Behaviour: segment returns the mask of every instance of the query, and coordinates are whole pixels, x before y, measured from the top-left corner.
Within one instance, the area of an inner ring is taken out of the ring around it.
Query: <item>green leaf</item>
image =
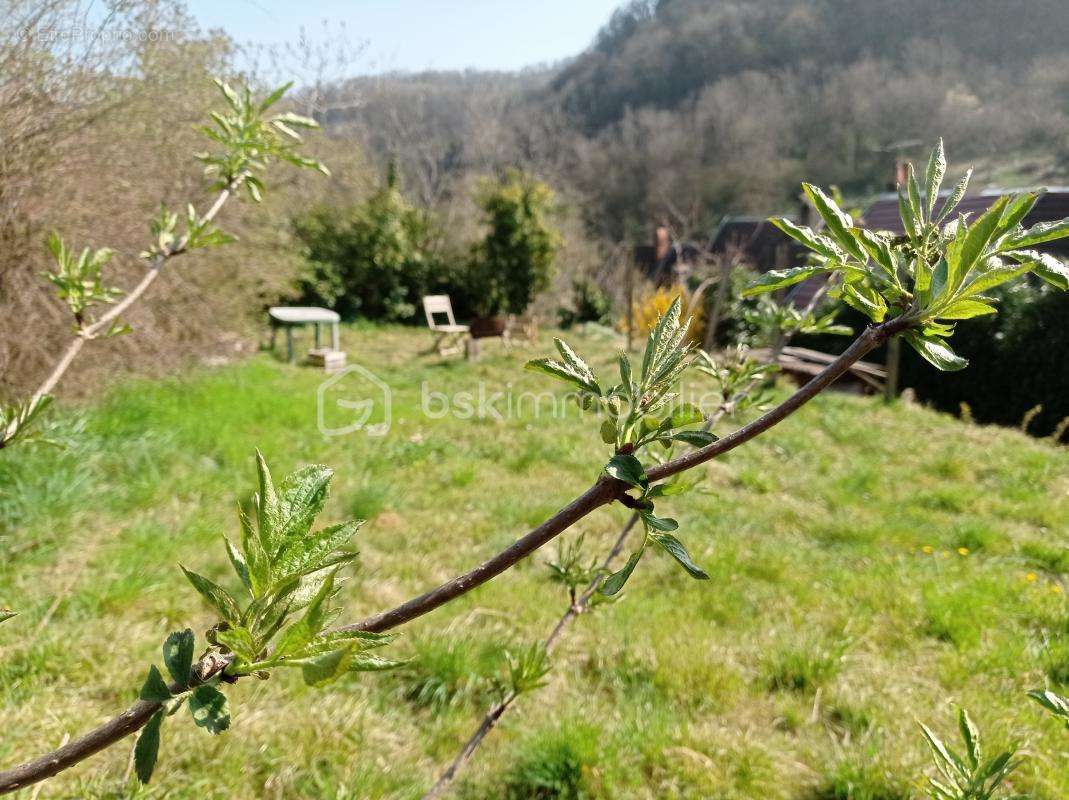
[[[694,488],[697,483],[685,483],[681,481],[659,484],[651,488],[647,496],[651,498],[662,497],[668,497],[682,494]]]
[[[660,518],[649,512],[644,511],[639,513],[647,528],[657,531],[666,532],[677,530],[679,526],[677,520],[670,518]]]
[[[180,567],[190,582],[194,587],[222,617],[226,621],[235,625],[240,623],[241,613],[237,603],[229,593],[212,581],[187,569],[184,565],[179,564]]]
[[[1060,696],[1048,690],[1038,691],[1028,691],[1028,696],[1034,700],[1057,717],[1065,721],[1067,728],[1069,728],[1069,699]]]
[[[354,653],[348,665],[348,672],[365,672],[390,670],[405,665],[406,661],[386,659],[378,656],[364,653]]]
[[[848,305],[864,314],[876,322],[882,322],[886,315],[887,309],[886,301],[877,291],[863,284],[844,284],[842,290],[842,299]]]
[[[172,695],[158,668],[154,665],[151,665],[146,679],[139,692],[139,698],[148,702],[161,703],[171,699]]]
[[[673,440],[680,441],[697,448],[704,447],[718,440],[718,437],[709,432],[703,431],[681,431],[671,435]]]
[[[973,171],[971,167],[955,186],[955,187],[941,209],[937,222],[941,222],[949,216],[956,208],[966,193],[971,177]]]
[[[229,559],[235,572],[243,584],[251,594],[253,591],[253,585],[250,578],[249,569],[243,554],[224,536],[223,538]]]
[[[327,527],[301,539],[291,540],[279,554],[276,569],[279,580],[294,574],[304,573],[327,566],[327,562],[339,557],[348,556],[352,554],[336,554],[337,549],[350,542],[364,523],[362,520],[354,520]]]
[[[1051,254],[1032,250],[1010,251],[1006,255],[1022,263],[1031,265],[1031,270],[1049,284],[1061,290],[1069,289],[1069,267]]]
[[[959,728],[966,745],[966,753],[970,764],[974,770],[978,768],[982,759],[981,741],[980,733],[964,708],[959,710]]]
[[[647,339],[647,346],[644,354],[641,375],[641,380],[644,386],[648,379],[662,369],[664,356],[670,349],[669,344],[680,330],[681,296],[677,296],[668,309],[659,319],[657,324]]]
[[[255,455],[257,466],[259,485],[259,493],[257,497],[257,519],[260,543],[263,551],[269,558],[276,553],[278,546],[278,529],[281,518],[281,511],[280,502],[269,469],[261,452],[257,448]],[[245,552],[249,552],[246,547]]]
[[[603,442],[607,444],[614,444],[616,441],[617,432],[616,423],[610,418],[606,418],[602,423],[600,430],[600,435]]]
[[[870,258],[886,270],[889,278],[896,273],[896,266],[891,246],[886,238],[864,228],[853,228],[851,232],[865,250]]]
[[[926,725],[919,723],[923,734],[929,746],[937,760],[941,761],[948,767],[955,769],[963,776],[967,776],[967,772],[962,763]]]
[[[157,761],[160,741],[160,731],[165,712],[162,708],[154,714],[139,734],[135,747],[134,754],[135,769],[138,780],[143,784],[149,783]]]
[[[936,146],[931,153],[927,167],[925,179],[926,191],[926,216],[928,220],[932,218],[940,187],[945,174],[947,165],[942,138],[940,138]]]
[[[867,259],[864,252],[850,233],[853,223],[852,219],[839,208],[837,204],[818,187],[807,183],[803,183],[803,190],[811,202],[825,222],[827,231],[833,240],[848,253],[864,263]]]
[[[1019,266],[996,266],[981,272],[966,285],[963,291],[964,295],[976,295],[1030,272],[1035,267],[1035,262],[1028,262]]]
[[[983,254],[991,241],[997,228],[1003,212],[1009,200],[1006,195],[996,200],[979,218],[969,225],[963,238],[956,238],[947,251],[947,259],[949,266],[948,280],[950,291],[956,291],[970,271]],[[955,247],[960,241],[960,247]]]
[[[983,315],[996,313],[997,309],[993,306],[978,300],[962,299],[953,302],[943,309],[937,312],[938,317],[944,319],[967,319]]]
[[[907,188],[909,204],[912,211],[916,226],[919,231],[924,222],[924,218],[919,186],[912,163],[907,165]]]
[[[525,369],[546,374],[568,382],[584,390],[600,396],[600,387],[587,381],[584,375],[578,373],[572,368],[565,364],[550,358],[538,358],[526,362]]]
[[[273,657],[283,657],[298,653],[322,631],[325,625],[328,612],[326,604],[333,595],[335,574],[331,573],[324,582],[308,606],[302,617],[285,631],[279,641]]]
[[[322,511],[333,475],[333,470],[323,465],[310,465],[294,471],[284,479],[278,490],[279,519],[277,533],[277,553],[291,540],[303,537],[308,533],[315,518]]]
[[[260,113],[264,112],[281,99],[292,86],[294,82],[289,82],[272,91],[260,104],[259,109]]]
[[[200,685],[194,689],[189,698],[189,707],[196,726],[204,728],[213,735],[223,732],[230,726],[230,714],[226,696],[213,686],[207,685]]]
[[[165,665],[173,680],[183,686],[188,686],[190,679],[190,673],[194,654],[195,640],[191,629],[170,633],[163,644],[163,658]]]
[[[782,218],[770,218],[770,222],[789,236],[815,252],[833,261],[838,261],[842,260],[844,253],[831,239],[818,233],[805,226],[798,226],[788,219]]]
[[[992,240],[995,240],[1014,230],[1023,220],[1032,209],[1043,192],[1028,192],[1015,196],[1007,207],[1001,218]]]
[[[692,578],[703,580],[709,580],[708,574],[696,564],[683,544],[675,537],[667,533],[650,533],[650,536],[682,566]]]
[[[669,419],[669,428],[678,428],[693,424],[699,423],[704,421],[704,415],[700,408],[694,404],[690,403],[684,403],[673,411]]]
[[[611,477],[615,478],[635,487],[645,490],[648,486],[648,479],[641,463],[633,454],[615,454],[604,467],[604,472]]]
[[[969,365],[967,360],[959,356],[948,346],[942,340],[925,337],[915,331],[907,331],[903,335],[907,342],[927,361],[942,371],[958,371]]]
[[[1041,222],[1018,234],[1009,236],[1002,246],[1002,250],[1024,248],[1033,246],[1037,244],[1064,238],[1069,235],[1069,218],[1058,221]]]
[[[234,653],[241,661],[248,662],[255,660],[259,655],[252,633],[246,627],[232,627],[225,630],[218,630],[213,634],[217,643],[226,647]]]
[[[360,653],[379,648],[384,646],[395,640],[397,635],[359,631],[333,631],[320,634],[304,646],[300,654],[301,658],[316,656],[330,651],[348,648],[352,649],[354,653]]]
[[[608,576],[601,584],[598,589],[599,593],[606,596],[613,596],[619,593],[630,577],[642,556],[644,550],[640,549],[632,553],[625,565],[618,571]]]
[[[272,581],[272,571],[270,562],[259,537],[253,529],[252,523],[245,511],[239,505],[238,512],[239,522],[241,529],[241,554],[245,562],[250,583],[250,592],[255,597],[261,597]]]
[[[920,235],[920,223],[917,210],[911,204],[906,194],[900,185],[897,190],[900,216],[903,224],[903,227],[910,239],[916,241]]]
[[[629,356],[625,354],[621,354],[618,359],[619,371],[623,389],[627,396],[632,395],[633,385],[633,379],[631,363]]]
[[[17,616],[17,612],[10,609],[4,608],[0,608],[0,622],[3,622],[16,616]]]
[[[305,683],[311,686],[320,686],[333,681],[348,671],[352,657],[352,647],[328,652],[309,659],[305,659],[301,661],[302,672]]]
[[[801,282],[811,277],[828,271],[826,267],[814,265],[778,270],[770,270],[764,273],[741,293],[741,297],[749,297],[778,290]]]
[[[566,365],[577,374],[581,376],[585,384],[598,390],[593,392],[599,396],[601,392],[592,370],[582,358],[578,356],[568,344],[559,338],[555,337],[554,342]]]

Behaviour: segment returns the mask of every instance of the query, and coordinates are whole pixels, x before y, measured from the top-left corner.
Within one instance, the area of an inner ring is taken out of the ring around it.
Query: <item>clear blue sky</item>
[[[351,42],[366,41],[368,46],[356,72],[435,69],[516,69],[577,54],[587,46],[621,0],[348,0],[188,0],[189,10],[204,29],[221,28],[240,44],[275,44],[295,39],[302,24],[311,39],[323,38],[323,21],[336,31],[342,22]]]

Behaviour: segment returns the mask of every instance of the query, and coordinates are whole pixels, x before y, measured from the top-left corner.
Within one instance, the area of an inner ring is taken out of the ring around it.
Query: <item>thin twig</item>
[[[87,341],[94,339],[108,330],[109,326],[139,299],[159,276],[162,267],[170,258],[186,253],[186,242],[183,241],[173,249],[158,255],[154,258],[139,282],[120,302],[113,306],[96,321],[79,329],[60,358],[45,379],[34,392],[29,403],[31,409],[46,395],[50,394],[76,358]],[[243,172],[228,182],[209,209],[199,220],[199,225],[203,226],[214,220],[226,202],[245,180],[247,173]],[[13,420],[0,437],[0,442],[9,440],[17,430],[17,423]]]
[[[596,509],[623,495],[629,487],[621,481],[603,476],[589,489],[548,520],[478,567],[392,609],[338,629],[342,631],[382,631],[392,629],[419,617],[468,592],[508,569]],[[791,415],[843,374],[857,361],[892,335],[904,330],[913,321],[907,317],[900,317],[876,326],[869,326],[849,348],[780,405],[742,428],[710,445],[648,470],[650,482],[661,480],[704,463],[758,436]],[[52,776],[142,728],[160,705],[139,700],[130,709],[66,746],[0,774],[0,794],[7,793]],[[197,668],[208,668],[202,660]]]

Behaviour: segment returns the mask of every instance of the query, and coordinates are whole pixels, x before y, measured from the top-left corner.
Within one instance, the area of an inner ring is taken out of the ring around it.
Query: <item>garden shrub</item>
[[[1028,425],[1028,433],[1039,436],[1049,435],[1069,412],[1069,301],[1064,294],[1038,281],[1002,286],[994,293],[1000,300],[1000,313],[976,318],[961,323],[955,336],[957,348],[974,368],[953,374],[942,374],[911,354],[904,353],[902,368],[902,385],[912,387],[920,400],[947,411],[956,412],[962,402],[967,403],[976,422],[1018,426],[1028,411],[1038,405],[1043,407]]]
[[[520,755],[505,774],[502,796],[508,800],[582,800],[592,795],[584,770],[594,761],[597,744],[597,732],[591,728],[572,725],[531,734],[525,741]]]
[[[294,230],[303,247],[308,269],[299,281],[297,303],[331,307],[344,317],[391,321],[406,321],[414,317],[428,286],[429,272],[426,248],[429,228],[425,214],[404,200],[392,169],[386,183],[364,203],[348,209],[319,207],[293,220]]]
[[[561,243],[560,233],[550,224],[549,216],[554,212],[554,194],[547,185],[518,170],[510,169],[501,179],[483,182],[478,200],[487,230],[483,239],[472,247],[468,280],[475,311],[479,316],[488,317],[504,313],[523,314],[535,296],[548,288],[553,273],[554,259]]]
[[[587,278],[582,278],[572,281],[573,294],[572,308],[563,307],[558,309],[558,313],[561,327],[567,329],[577,324],[591,322],[603,325],[610,325],[613,308],[612,299],[593,281]]]

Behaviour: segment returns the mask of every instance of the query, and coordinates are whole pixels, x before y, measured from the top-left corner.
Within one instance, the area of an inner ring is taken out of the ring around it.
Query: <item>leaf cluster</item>
[[[940,203],[946,160],[941,140],[931,153],[921,186],[912,165],[908,166],[906,186],[899,188],[899,210],[906,235],[899,237],[861,227],[818,187],[803,183],[804,192],[825,223],[821,233],[781,217],[770,221],[813,253],[809,265],[765,273],[744,294],[753,295],[783,288],[821,274],[836,274],[843,283],[830,293],[879,324],[888,316],[905,317],[910,324],[903,337],[924,358],[941,370],[960,370],[968,364],[946,344],[959,320],[996,312],[995,300],[989,293],[992,288],[1032,272],[1059,289],[1069,289],[1069,268],[1053,256],[1031,249],[1038,245],[1069,236],[1069,219],[1038,224],[1026,230],[1021,224],[1040,196],[1040,191],[1001,197],[974,220],[965,214],[952,215],[967,191],[972,170],[966,173]]]
[[[316,120],[290,112],[268,115],[268,111],[280,100],[293,84],[288,83],[276,89],[260,102],[255,101],[247,85],[238,92],[221,79],[214,80],[228,106],[226,111],[209,113],[214,124],[200,129],[211,140],[221,146],[222,150],[204,152],[197,156],[205,165],[206,173],[217,179],[213,187],[221,190],[231,187],[240,180],[253,201],[260,202],[264,188],[262,181],[256,173],[264,170],[273,159],[284,161],[298,167],[315,169],[326,175],[330,174],[325,165],[315,159],[303,156],[297,151],[302,139],[300,130],[318,129]]]
[[[579,590],[593,582],[604,571],[598,564],[595,557],[588,560],[584,547],[585,534],[580,534],[572,540],[562,539],[558,541],[555,559],[547,562],[551,580],[564,586],[568,589],[571,605],[575,605]]]
[[[25,440],[37,436],[37,432],[31,428],[53,401],[52,395],[43,395],[37,398],[24,401],[17,401],[7,404],[0,404],[0,448],[6,447],[17,439]]]
[[[497,679],[499,693],[518,695],[538,689],[546,684],[545,676],[549,673],[551,666],[545,644],[541,642],[535,642],[519,651],[505,650],[505,668],[503,678]]]
[[[234,241],[235,237],[225,233],[198,214],[192,204],[186,204],[185,225],[185,233],[180,236],[177,232],[179,215],[161,204],[159,213],[150,223],[151,242],[148,248],[140,253],[141,258],[150,261],[164,258],[177,253],[205,247],[222,245]]]
[[[357,631],[327,631],[339,610],[331,605],[338,591],[338,572],[357,558],[355,553],[341,549],[350,542],[363,521],[351,521],[312,531],[313,524],[324,504],[333,472],[324,466],[307,466],[292,473],[276,488],[262,454],[256,453],[260,489],[255,498],[255,520],[240,511],[241,533],[240,548],[224,538],[229,560],[243,589],[236,595],[202,575],[181,567],[192,585],[222,618],[208,634],[209,641],[232,660],[226,669],[227,676],[254,675],[265,678],[269,670],[279,667],[300,668],[308,685],[322,685],[351,672],[386,669],[397,665],[368,652],[389,643],[393,636]]]
[[[920,726],[941,779],[928,778],[928,795],[935,800],[989,800],[994,797],[1007,777],[1022,764],[1014,749],[1004,751],[990,759],[984,760],[980,733],[965,709],[960,709],[958,721],[959,730],[966,748],[963,756],[952,750],[930,729],[921,722]]]
[[[550,375],[573,385],[580,407],[604,417],[601,427],[602,441],[615,447],[615,452],[603,469],[604,473],[639,491],[638,498],[628,498],[629,503],[638,511],[646,533],[640,548],[632,554],[625,566],[602,582],[598,591],[607,596],[617,595],[631,575],[650,540],[662,547],[694,578],[707,579],[708,575],[694,562],[686,548],[672,533],[679,527],[675,519],[658,517],[655,513],[655,499],[682,493],[694,486],[678,479],[651,487],[644,468],[636,453],[655,444],[667,449],[678,441],[702,448],[718,438],[708,431],[693,429],[705,419],[700,409],[690,403],[675,403],[679,394],[674,391],[683,373],[695,363],[696,352],[686,336],[691,320],[681,321],[681,300],[677,298],[649,334],[640,370],[635,371],[628,354],[620,354],[618,361],[620,382],[604,387],[588,364],[560,339],[555,339],[560,358],[540,358],[528,362],[525,368]]]
[[[746,348],[740,346],[714,357],[704,351],[700,351],[695,367],[701,373],[711,378],[721,398],[721,408],[725,414],[732,416],[749,409],[764,410],[772,397],[767,387],[779,368],[774,364],[750,358]]]
[[[799,334],[813,335],[822,334],[848,336],[854,333],[849,326],[835,323],[835,319],[838,314],[837,308],[823,314],[817,315],[814,310],[800,309],[789,303],[780,303],[766,295],[759,298],[756,305],[740,304],[738,314],[749,329],[756,331],[761,340],[772,343],[777,337],[789,337]]]
[[[48,238],[47,245],[55,263],[55,271],[44,273],[44,277],[56,287],[58,296],[69,306],[80,329],[84,321],[86,310],[95,305],[112,303],[123,294],[119,289],[105,286],[103,280],[103,267],[111,258],[114,251],[109,248],[93,250],[87,247],[77,254],[66,245],[58,233],[53,231]]]

